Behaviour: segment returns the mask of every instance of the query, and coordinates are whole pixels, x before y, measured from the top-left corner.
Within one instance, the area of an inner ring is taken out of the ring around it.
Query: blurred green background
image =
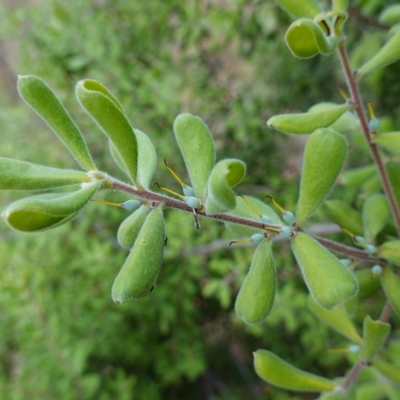
[[[65,226],[40,234],[14,233],[0,220],[0,398],[6,400],[85,399],[151,399],[233,400],[238,399],[313,399],[315,395],[297,395],[266,386],[253,372],[251,352],[261,347],[270,349],[298,367],[330,377],[344,373],[349,365],[344,355],[327,354],[324,348],[348,345],[342,338],[316,321],[305,306],[307,292],[286,244],[276,244],[279,289],[272,314],[262,326],[246,327],[233,313],[233,302],[250,263],[252,248],[226,248],[231,236],[218,224],[204,219],[201,231],[194,231],[192,216],[170,211],[166,213],[168,243],[163,267],[155,291],[144,300],[116,305],[111,302],[110,287],[127,254],[116,242],[116,229],[126,215],[122,210],[91,203],[80,216]],[[238,191],[258,196],[272,195],[288,209],[293,209],[296,201],[304,138],[290,139],[267,129],[265,121],[275,113],[302,111],[320,101],[341,101],[337,86],[345,87],[336,56],[301,61],[293,59],[284,43],[284,32],[290,21],[272,0],[258,1],[232,0],[158,0],[132,1],[120,0],[20,1],[2,0],[0,7],[0,155],[57,167],[78,167],[67,151],[39,118],[22,103],[16,91],[16,75],[33,74],[42,77],[59,96],[78,123],[101,170],[120,176],[109,154],[105,137],[79,107],[74,97],[74,85],[79,79],[90,78],[101,81],[119,98],[134,126],[146,132],[155,143],[160,161],[154,179],[171,189],[177,186],[163,166],[163,157],[184,180],[184,166],[173,139],[172,122],[179,112],[189,112],[201,116],[211,128],[219,157],[238,157],[248,165],[248,175]],[[355,66],[380,47],[385,32],[374,17],[388,1],[352,1],[348,36]],[[395,78],[398,64],[370,76],[363,88],[378,110],[398,119],[388,119],[389,125],[400,122],[398,95],[400,83]],[[382,307],[383,297],[361,306],[359,324],[366,310],[376,317]],[[25,193],[4,192],[0,199],[0,209]],[[354,166],[369,158],[358,154],[357,160],[348,160]],[[357,194],[338,189],[351,202]],[[123,196],[110,193],[105,198],[119,202]]]

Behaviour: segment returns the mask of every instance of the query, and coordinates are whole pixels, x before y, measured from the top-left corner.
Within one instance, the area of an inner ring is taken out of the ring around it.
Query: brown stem
[[[368,125],[368,120],[363,105],[356,80],[355,75],[351,70],[346,52],[342,42],[338,47],[338,51],[339,55],[353,103],[354,103],[358,117],[360,121],[361,127],[370,149],[374,161],[379,173],[384,191],[386,195],[392,212],[399,236],[400,236],[400,213],[384,164],[377,147],[375,143],[371,141],[371,132]]]
[[[392,308],[392,306],[390,302],[388,301],[386,301],[386,303],[383,309],[379,318],[380,321],[383,322],[387,322],[389,319],[391,314]]]
[[[348,374],[345,379],[341,386],[344,390],[348,390],[351,386],[351,385],[355,383],[357,379],[362,368],[368,364],[365,360],[359,360],[353,367]]]

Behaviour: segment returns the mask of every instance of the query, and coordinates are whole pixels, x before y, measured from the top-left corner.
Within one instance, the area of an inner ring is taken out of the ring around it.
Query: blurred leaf
[[[269,128],[278,130],[285,133],[294,134],[309,134],[320,128],[324,128],[331,125],[347,111],[353,107],[345,104],[343,105],[336,105],[322,111],[310,111],[306,113],[292,114],[286,114],[276,115],[270,118],[267,122]]]
[[[373,176],[377,174],[376,165],[368,165],[368,166],[356,168],[344,171],[341,175],[341,181],[345,186],[352,187],[359,187],[363,183]]]
[[[235,159],[225,159],[218,162],[213,169],[209,177],[208,184],[208,189],[206,205],[206,210],[207,214],[210,214],[224,212],[234,209],[236,206],[236,196],[232,188],[235,186],[244,178],[246,170],[245,164],[241,160]]]
[[[396,383],[400,384],[400,366],[398,365],[389,364],[389,363],[379,360],[374,360],[373,362],[373,366],[382,374],[389,379]]]
[[[49,125],[64,143],[72,154],[83,168],[87,170],[97,170],[92,160],[83,138],[79,130],[61,103],[48,86],[38,77],[28,75],[26,76],[19,76],[18,81],[18,90],[20,95]]]
[[[398,207],[400,207],[400,162],[390,161],[386,164],[386,166],[393,192],[397,201]]]
[[[324,202],[324,206],[330,218],[342,228],[344,228],[348,230],[356,235],[363,235],[363,231],[362,218],[360,213],[356,210],[343,201],[333,199],[335,200],[328,200]]]
[[[291,241],[292,249],[303,275],[304,280],[314,300],[323,308],[330,309],[337,305],[346,301],[357,293],[358,289],[358,283],[351,271],[346,267],[331,253],[324,247],[314,239],[302,232],[298,232]]]
[[[82,80],[77,83],[76,88],[76,95],[80,104],[99,126],[115,146],[122,159],[123,164],[134,184],[137,182],[138,156],[138,146],[136,136],[120,106],[112,95],[108,93],[107,89],[98,82],[90,80]]]
[[[347,314],[343,309],[341,305],[336,306],[330,310],[327,310],[321,307],[315,302],[310,295],[308,298],[308,305],[309,309],[313,312],[316,317],[325,323],[338,332],[352,341],[358,344],[362,344],[362,339],[359,334],[354,324]]]
[[[313,19],[315,16],[321,12],[320,6],[316,0],[304,0],[300,2],[295,0],[276,0],[276,3],[286,12],[290,15],[296,18],[302,17],[309,18]]]
[[[384,8],[382,12],[379,17],[379,21],[384,24],[391,25],[392,25],[396,24],[400,22],[400,4],[393,4]]]
[[[187,113],[184,113],[177,116],[174,122],[174,134],[184,159],[186,167],[189,173],[192,185],[198,198],[205,202],[207,191],[207,183],[215,162],[215,152],[213,140],[210,132],[207,126],[201,118]]]
[[[373,142],[375,142],[379,146],[387,149],[396,153],[400,153],[400,132],[387,132],[385,133],[381,133],[377,135],[373,138]],[[400,47],[400,42],[399,45]]]
[[[260,349],[253,353],[254,357],[254,366],[257,374],[264,380],[270,384],[276,386],[289,390],[313,392],[326,391],[335,389],[336,383],[332,381],[296,368],[283,360],[271,352]]]
[[[385,267],[382,272],[380,276],[380,280],[382,285],[382,287],[388,300],[391,304],[394,312],[400,319],[400,277],[391,271],[390,267]]]
[[[368,242],[373,243],[375,239],[378,234],[385,226],[389,220],[390,216],[390,210],[388,202],[385,195],[381,194],[374,194],[366,199],[363,205],[362,216],[363,220],[364,232],[364,236]]]
[[[376,321],[372,320],[368,314],[364,319],[363,330],[363,344],[361,352],[361,356],[366,360],[370,360],[380,351],[386,340],[390,332],[390,324],[382,322],[378,320]]]
[[[299,227],[318,209],[321,204],[330,193],[343,166],[347,152],[347,146],[346,142],[341,135],[329,129],[319,129],[312,134],[307,143],[304,154],[304,159],[301,177],[300,189],[296,219]]]
[[[253,325],[262,323],[270,312],[274,302],[276,286],[276,273],[272,250],[272,239],[265,239],[258,245],[254,254],[250,268],[237,296],[235,304],[235,312],[245,323]]]
[[[0,190],[40,190],[83,183],[84,182],[90,182],[90,178],[85,172],[65,169],[60,169],[34,164],[18,160],[0,157]]]
[[[395,240],[393,241],[389,241],[382,244],[382,245],[378,247],[377,254],[378,257],[386,259],[389,263],[393,263],[395,265],[400,266],[400,242],[399,240]]]
[[[359,290],[358,297],[361,299],[369,297],[377,291],[381,287],[379,275],[372,272],[370,268],[369,269],[365,268],[366,269],[360,269],[354,272],[357,279],[359,286]]]
[[[332,10],[336,12],[344,13],[347,11],[349,0],[332,0]]]

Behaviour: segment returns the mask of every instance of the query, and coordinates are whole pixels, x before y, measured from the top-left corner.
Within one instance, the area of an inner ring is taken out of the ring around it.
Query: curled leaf
[[[344,310],[341,305],[337,305],[330,310],[320,307],[309,295],[308,300],[308,306],[315,316],[335,330],[352,341],[358,344],[362,344],[362,339],[352,321]]]
[[[370,360],[380,351],[386,340],[390,332],[390,325],[387,323],[372,320],[368,314],[364,319],[363,330],[363,339],[364,341],[361,353],[361,357],[362,357],[366,360]]]
[[[254,254],[250,268],[236,299],[235,306],[235,313],[249,325],[259,324],[264,321],[273,306],[275,294],[276,282],[276,274],[272,251],[272,240],[268,239],[263,241],[258,245]]]
[[[31,232],[40,231],[56,227],[67,222],[77,215],[80,210],[87,204],[101,186],[102,182],[98,181],[87,186],[79,191],[66,193],[52,193],[33,196],[18,200],[11,204],[5,209],[4,214],[5,219],[9,226],[14,229],[26,232]]]
[[[54,131],[63,142],[82,167],[87,170],[94,170],[96,169],[83,138],[78,128],[73,121],[64,107],[49,87],[38,77],[29,75],[25,76],[19,76],[18,81],[18,90],[20,95],[44,120]]]
[[[348,110],[352,108],[351,106],[345,104],[343,105],[338,105],[322,111],[311,111],[306,113],[292,114],[282,114],[271,117],[267,122],[269,128],[278,130],[285,133],[296,134],[309,134],[320,128],[324,128],[331,125]]]
[[[235,159],[225,159],[218,162],[213,169],[208,180],[208,193],[206,203],[206,212],[209,214],[224,212],[234,209],[236,206],[236,196],[232,188],[242,180],[245,174],[246,170],[245,164],[241,160]]]
[[[357,71],[356,77],[359,79],[364,76],[376,70],[384,67],[396,61],[400,58],[400,29],[397,29],[395,32],[385,45],[367,62]]]
[[[54,168],[30,163],[18,160],[0,157],[0,190],[40,190],[83,183],[84,182],[90,182],[90,177],[85,173],[81,171]]]
[[[119,104],[106,88],[96,81],[88,80],[82,80],[77,83],[76,88],[76,95],[79,102],[85,110],[99,126],[112,142],[116,148],[121,157],[122,162],[132,181],[136,184],[137,179],[138,147],[136,136],[133,130]]]
[[[291,241],[292,250],[301,269],[303,277],[312,297],[318,305],[326,309],[330,309],[339,304],[343,303],[358,293],[358,283],[351,271],[346,267],[331,253],[317,241],[305,233],[298,232]]]
[[[134,299],[138,299],[147,296],[152,290],[155,284],[161,268],[165,239],[165,227],[162,209],[162,205],[159,205],[149,213],[135,241],[132,249],[129,255],[114,282],[112,288],[112,297],[114,302],[121,303],[127,300]]]
[[[334,390],[337,385],[332,381],[316,375],[301,370],[293,366],[271,352],[260,349],[254,353],[254,364],[256,372],[261,378],[272,385],[289,390],[313,392],[328,391]]]
[[[192,186],[198,198],[205,202],[207,191],[207,183],[215,162],[215,152],[213,140],[210,132],[207,126],[201,118],[187,113],[184,113],[177,116],[174,122],[174,134],[184,159],[187,170],[188,170]]]
[[[341,38],[334,36],[326,36],[326,35],[319,25],[310,19],[305,18],[301,18],[291,24],[286,33],[286,43],[293,55],[299,58],[311,58],[319,53],[324,54],[329,54],[335,50]]]
[[[296,219],[299,226],[315,212],[330,193],[343,166],[347,152],[347,144],[343,137],[339,134],[329,129],[319,129],[310,136],[305,149],[299,196]]]

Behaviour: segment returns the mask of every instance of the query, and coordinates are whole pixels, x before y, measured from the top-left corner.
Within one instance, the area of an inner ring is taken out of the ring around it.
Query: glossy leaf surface
[[[273,224],[281,224],[280,218],[272,208],[267,204],[256,198],[249,196],[244,196],[247,200],[258,212],[258,214],[248,206],[241,196],[236,196],[236,205],[235,209],[230,211],[229,214],[258,221],[260,221],[259,214],[267,216],[271,219]],[[263,230],[259,229],[236,224],[232,223],[225,223],[226,227],[234,234],[240,236],[246,236],[250,237],[252,234],[257,233],[263,232]]]
[[[245,164],[241,160],[235,159],[225,159],[218,162],[213,169],[208,181],[208,192],[206,204],[206,212],[209,214],[225,212],[236,208],[236,197],[235,193],[231,188],[235,186],[244,178],[246,170]]]
[[[348,230],[356,235],[363,235],[363,230],[362,217],[360,213],[345,202],[340,200],[328,200],[324,202],[324,206],[331,220],[339,225],[339,226]]]
[[[400,277],[391,271],[390,267],[385,267],[380,277],[382,286],[386,296],[389,302],[391,303],[393,310],[400,319]]]
[[[371,319],[369,315],[367,315],[364,320],[363,329],[363,341],[364,341],[361,353],[361,357],[362,357],[366,360],[370,360],[380,351],[386,340],[390,332],[390,326],[388,323],[384,323],[380,321],[375,321]]]
[[[373,141],[379,146],[387,149],[396,153],[400,153],[400,132],[385,132],[387,133],[383,133],[379,134],[373,138]],[[399,45],[400,47],[400,42]]]
[[[138,152],[138,146],[135,134],[120,106],[112,95],[108,93],[108,90],[98,82],[90,80],[82,80],[77,83],[76,88],[76,95],[78,100],[81,105],[113,143],[121,157],[124,166],[132,181],[136,184],[137,176]]]
[[[18,90],[20,95],[44,120],[54,131],[63,142],[82,167],[87,170],[95,170],[96,168],[92,160],[83,138],[79,130],[64,107],[49,87],[39,78],[35,76],[19,76],[18,81]]]
[[[165,239],[165,229],[163,213],[160,205],[149,213],[136,239],[132,249],[122,268],[114,281],[112,289],[112,297],[114,302],[121,303],[127,300],[134,299],[138,299],[147,296],[152,290],[155,284],[161,268]]]
[[[190,178],[192,186],[198,198],[205,202],[207,191],[207,183],[215,162],[215,152],[213,140],[210,132],[207,126],[201,118],[187,113],[177,115],[173,126],[175,137],[184,159]]]
[[[306,284],[314,300],[323,308],[330,309],[339,304],[343,303],[356,294],[358,290],[358,283],[351,271],[346,267],[331,253],[316,240],[304,233],[298,232],[291,242],[293,252],[300,267]]]
[[[304,59],[313,57],[319,53],[324,54],[329,54],[334,51],[339,42],[339,38],[332,36],[326,36],[320,26],[312,20],[305,18],[297,20],[291,24],[286,33],[286,42],[292,54],[296,57]]]
[[[118,241],[122,247],[129,249],[132,247],[143,225],[145,220],[149,214],[151,210],[150,206],[142,205],[122,222],[119,227],[117,234]]]
[[[305,149],[303,165],[301,177],[300,190],[296,217],[299,227],[315,212],[330,193],[343,166],[347,152],[347,144],[343,137],[339,134],[329,129],[319,129],[310,136]]]
[[[377,253],[378,257],[383,258],[392,263],[395,265],[400,266],[400,242],[399,240],[395,240],[393,241],[389,241],[384,243],[378,248],[378,252]]]
[[[352,341],[358,344],[362,344],[362,339],[352,321],[344,310],[340,304],[336,306],[330,310],[320,307],[310,296],[308,299],[308,305],[309,309],[313,312],[315,316],[335,330]]]
[[[390,210],[388,202],[386,198],[383,194],[375,194],[367,198],[363,205],[362,216],[363,220],[364,232],[364,236],[368,242],[373,243],[375,239],[378,234],[384,227],[388,221],[390,217]]]
[[[397,29],[390,39],[387,42],[374,56],[357,71],[357,77],[360,78],[367,74],[394,62],[400,59],[400,29]]]
[[[309,134],[320,128],[324,128],[330,126],[347,111],[352,107],[345,105],[335,105],[337,106],[321,111],[313,111],[305,113],[293,114],[282,114],[271,117],[267,122],[269,128],[278,130],[285,133],[294,134]]]
[[[332,381],[316,375],[301,370],[293,366],[271,352],[260,349],[254,353],[254,366],[257,374],[264,380],[270,384],[279,387],[290,390],[315,392],[332,390],[336,387],[336,383]]]
[[[33,196],[18,200],[11,204],[5,209],[4,214],[7,223],[14,229],[26,232],[31,232],[40,231],[58,226],[72,219],[89,201],[101,186],[102,182],[98,181],[76,192],[62,193],[52,193]]]
[[[251,325],[258,324],[264,321],[273,306],[276,287],[276,273],[272,251],[272,239],[266,239],[259,244],[254,254],[250,268],[236,299],[235,306],[235,313],[245,322]]]
[[[90,182],[90,177],[85,173],[81,171],[54,168],[30,163],[18,160],[0,157],[0,190],[40,190],[83,183],[84,182]]]

